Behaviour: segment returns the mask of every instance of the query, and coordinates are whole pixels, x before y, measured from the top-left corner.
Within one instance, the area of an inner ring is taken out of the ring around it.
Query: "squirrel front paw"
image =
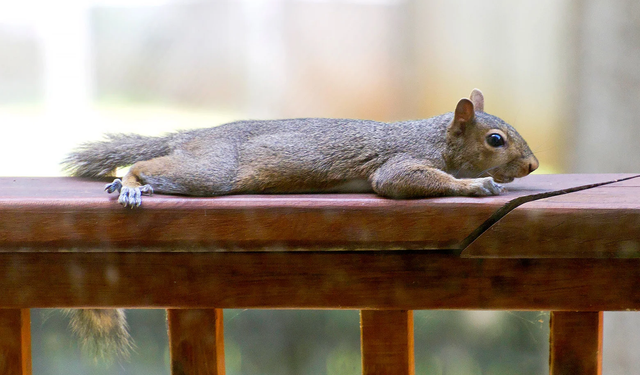
[[[496,183],[492,177],[487,177],[485,178],[481,178],[465,180],[466,184],[466,195],[471,196],[487,196],[498,195],[504,191],[504,187],[500,184]]]
[[[129,187],[123,185],[121,179],[116,179],[110,184],[106,185],[105,189],[108,193],[112,193],[117,190],[119,193],[118,203],[125,207],[135,208],[140,206],[142,202],[141,198],[142,194],[153,195],[153,188],[149,184],[141,186]]]

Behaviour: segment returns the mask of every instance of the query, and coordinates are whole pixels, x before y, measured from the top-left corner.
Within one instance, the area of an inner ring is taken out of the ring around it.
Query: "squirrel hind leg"
[[[197,196],[212,196],[228,194],[232,192],[236,173],[235,163],[227,158],[215,157],[199,160],[195,157],[174,154],[135,163],[122,180],[123,187],[139,188],[142,193],[149,191],[170,194]]]
[[[143,194],[156,192],[170,194],[197,196],[212,196],[228,194],[232,192],[234,188],[233,182],[237,173],[237,168],[231,156],[223,157],[215,157],[202,160],[174,153],[169,155],[135,163],[121,180],[117,179],[104,188],[109,194],[118,190],[119,194],[118,202],[125,207],[135,208],[141,206]]]
[[[108,193],[119,192],[118,203],[126,207],[134,208],[139,207],[142,203],[142,194],[152,195],[154,191],[179,194],[183,193],[176,184],[171,184],[171,177],[178,169],[170,156],[164,156],[145,161],[141,161],[134,164],[122,179],[116,179],[104,188]],[[170,182],[160,183],[156,177],[153,185],[148,183],[154,180],[154,176],[159,176],[164,180]],[[157,185],[157,189],[153,187]]]

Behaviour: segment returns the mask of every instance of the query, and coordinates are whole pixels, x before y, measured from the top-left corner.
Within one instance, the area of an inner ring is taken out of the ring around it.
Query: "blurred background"
[[[65,0],[55,1],[24,0],[0,3],[0,176],[61,176],[59,162],[67,152],[83,141],[99,139],[103,132],[163,133],[171,130],[210,126],[241,118],[340,117],[393,121],[429,117],[449,111],[476,86],[484,91],[487,112],[500,116],[520,131],[542,163],[538,173],[607,172],[639,172],[640,156],[638,121],[640,105],[640,3],[630,0],[607,2],[592,0],[482,0]],[[360,370],[358,311],[245,311],[225,310],[227,374],[357,374]],[[415,312],[417,374],[548,374],[548,314],[534,312]],[[66,320],[58,312],[37,310],[32,313],[34,374],[169,374],[165,319],[162,310],[132,310],[129,315],[137,349],[130,361],[103,363],[82,356],[66,327]],[[631,313],[606,313],[604,369],[607,374],[633,374],[640,365],[640,318]]]

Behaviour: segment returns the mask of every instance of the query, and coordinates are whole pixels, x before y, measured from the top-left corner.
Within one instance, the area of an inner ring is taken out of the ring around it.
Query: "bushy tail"
[[[133,347],[123,309],[69,309],[64,311],[70,318],[69,324],[73,332],[80,340],[81,346],[83,350],[95,358],[103,358],[109,360],[117,357],[122,358],[128,358]]]
[[[86,177],[101,177],[112,176],[115,172],[116,168],[131,165],[137,162],[167,155],[172,151],[170,143],[172,136],[158,137],[143,136],[134,134],[107,134],[104,141],[90,142],[81,145],[62,161],[63,169],[73,176]]]

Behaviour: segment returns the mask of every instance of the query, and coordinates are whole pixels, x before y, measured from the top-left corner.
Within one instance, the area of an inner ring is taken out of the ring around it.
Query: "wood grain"
[[[30,313],[28,309],[0,309],[0,374],[31,375],[32,371],[31,356],[30,317]]]
[[[362,310],[360,314],[361,320],[362,375],[415,375],[414,352],[414,339],[413,312],[400,310]]]
[[[170,346],[171,366],[172,375],[225,375],[223,323],[223,309],[168,309],[169,342]]]
[[[30,250],[35,251],[53,251],[57,249],[141,251],[145,248],[176,248],[193,251],[230,250],[331,250],[460,249],[465,239],[497,210],[517,198],[625,177],[630,175],[532,175],[508,185],[508,191],[501,196],[480,198],[452,197],[411,200],[391,200],[368,194],[249,195],[202,198],[157,195],[146,197],[140,210],[124,209],[116,203],[116,197],[103,192],[104,183],[73,178],[0,178],[0,251]]]
[[[237,308],[336,308],[359,309],[491,309],[514,310],[613,310],[640,309],[640,259],[467,259],[427,252],[370,252],[216,253],[0,253],[0,307],[12,308],[51,307],[80,307]]]
[[[527,203],[513,210],[481,235],[462,252],[463,256],[473,257],[526,258],[553,257],[593,258],[640,258],[640,178]]]
[[[552,312],[550,322],[551,327],[550,336],[550,375],[602,375],[602,354],[603,312]]]
[[[552,325],[552,373],[599,373],[601,346],[601,313],[565,313],[560,312],[640,309],[640,261],[640,178],[599,187],[591,186],[635,175],[532,175],[507,186],[508,192],[496,197],[474,198],[455,197],[396,201],[365,194],[237,196],[198,198],[170,196],[145,197],[142,209],[129,211],[116,204],[116,197],[102,193],[103,183],[69,178],[0,178],[0,308],[12,309],[0,311],[0,354],[9,373],[30,374],[28,309],[35,307],[131,307],[188,308],[169,312],[173,374],[224,374],[222,308],[346,308],[363,310],[363,368],[367,374],[413,374],[412,309],[464,309],[555,310]],[[524,259],[466,259],[433,250],[460,250],[473,241],[463,254],[468,256]],[[573,189],[588,185],[588,190],[566,194]]]

